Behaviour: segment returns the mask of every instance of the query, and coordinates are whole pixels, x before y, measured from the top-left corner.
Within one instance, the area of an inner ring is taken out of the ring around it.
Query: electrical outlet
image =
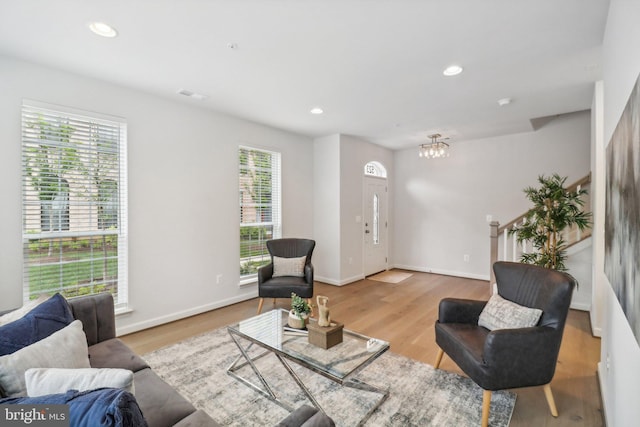
[[[223,276],[222,274],[218,274],[216,277],[216,284],[220,284],[222,280]]]
[[[487,214],[486,217],[486,221],[487,223],[491,223],[493,219],[492,220],[492,216],[491,214]]]
[[[464,262],[469,262],[470,260],[470,255],[468,254],[464,254],[463,257]]]

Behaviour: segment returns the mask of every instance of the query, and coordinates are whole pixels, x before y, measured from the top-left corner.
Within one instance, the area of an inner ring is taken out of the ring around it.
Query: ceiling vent
[[[207,96],[205,95],[194,92],[185,89],[181,89],[177,91],[178,94],[193,98],[199,100],[203,100],[207,98]]]

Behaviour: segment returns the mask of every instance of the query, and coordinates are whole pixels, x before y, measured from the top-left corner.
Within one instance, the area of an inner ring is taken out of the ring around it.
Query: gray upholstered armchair
[[[258,270],[258,288],[260,300],[259,299],[258,313],[260,313],[264,302],[264,298],[273,298],[275,303],[275,298],[291,298],[291,293],[295,293],[302,298],[312,299],[313,295],[313,282],[314,272],[311,260],[312,254],[315,247],[315,241],[310,239],[290,238],[283,238],[266,241],[266,245],[271,257],[271,262]],[[304,266],[299,276],[289,275],[274,277],[274,257],[283,258],[297,258],[305,256]]]
[[[488,426],[491,391],[514,388],[543,385],[550,411],[554,417],[558,415],[550,386],[554,374],[566,319],[570,305],[572,292],[576,282],[573,277],[565,273],[521,263],[495,262],[494,267],[499,295],[507,300],[523,306],[542,310],[542,314],[536,326],[513,329],[495,329],[491,331],[478,325],[479,317],[487,302],[449,298],[443,299],[439,306],[439,319],[435,325],[436,342],[440,348],[435,364],[437,369],[445,352],[474,382],[484,389],[483,399],[482,426]]]

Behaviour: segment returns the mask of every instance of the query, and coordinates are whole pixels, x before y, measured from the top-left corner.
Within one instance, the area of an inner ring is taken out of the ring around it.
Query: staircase
[[[509,231],[522,224],[525,220],[526,213],[523,214],[502,226],[496,221],[490,222],[490,268],[491,284],[495,283],[495,277],[492,266],[497,261],[501,260],[519,262],[521,254],[533,251],[533,245],[529,242],[517,243],[517,232],[509,235]],[[576,226],[563,231],[563,238],[567,245],[567,253],[570,259],[573,253],[580,252],[584,252],[584,247],[590,242],[591,232],[590,228],[581,232]],[[584,210],[590,212],[591,208],[590,186],[591,182],[591,174],[589,174],[567,187],[568,190],[573,191],[584,189],[589,190],[582,196],[584,203]],[[576,251],[571,249],[575,247]]]

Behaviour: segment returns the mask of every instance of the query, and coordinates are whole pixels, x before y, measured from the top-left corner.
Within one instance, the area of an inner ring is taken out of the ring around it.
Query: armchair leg
[[[264,300],[264,298],[260,298],[259,300],[259,304],[257,312],[257,314],[260,314],[261,310],[263,306]]]
[[[440,348],[439,347],[438,352],[434,366],[436,369],[440,367],[439,366],[443,357],[444,353],[444,351]]]
[[[547,384],[543,387],[545,395],[550,411],[553,417],[558,417],[558,414],[554,399],[551,388],[550,389],[550,384]]]
[[[492,393],[490,390],[483,390],[483,398],[482,417],[482,421],[481,423],[482,427],[488,427],[488,423],[490,410],[490,406]]]

